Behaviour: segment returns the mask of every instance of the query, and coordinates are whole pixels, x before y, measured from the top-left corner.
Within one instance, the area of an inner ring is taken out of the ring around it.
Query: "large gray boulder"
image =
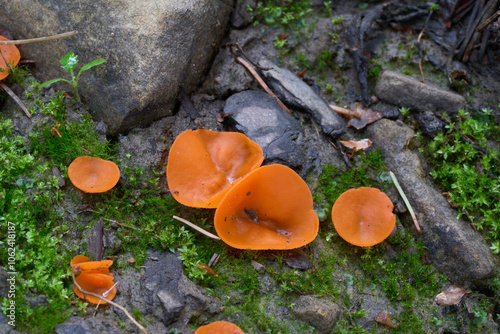
[[[35,60],[35,76],[41,81],[67,76],[58,61],[70,50],[79,56],[80,65],[103,57],[107,62],[86,72],[80,79],[79,92],[84,103],[101,115],[108,128],[108,133],[115,134],[135,127],[147,125],[160,118],[171,114],[176,102],[176,96],[180,87],[189,93],[199,84],[223,36],[233,5],[233,0],[216,0],[145,1],[137,0],[105,1],[84,0],[80,1],[60,0],[37,1],[33,0],[0,0],[0,29],[8,30],[17,40],[51,35],[76,30],[79,34],[68,38],[19,46],[24,58]],[[60,86],[70,92],[70,86]]]

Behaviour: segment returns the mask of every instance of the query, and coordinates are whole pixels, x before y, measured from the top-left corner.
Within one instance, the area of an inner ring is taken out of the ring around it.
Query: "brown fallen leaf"
[[[351,126],[359,130],[363,128],[368,124],[370,124],[382,118],[382,114],[373,111],[369,108],[365,107],[359,103],[354,103],[356,104],[351,105],[351,110],[355,111],[361,115],[361,119],[355,118],[350,119],[347,126]]]
[[[393,323],[388,312],[384,311],[382,311],[375,316],[375,321],[380,324],[384,326],[389,328],[394,329],[396,328],[395,324]]]
[[[344,146],[350,149],[352,149],[355,151],[354,152],[365,149],[371,146],[372,144],[371,140],[369,139],[363,139],[359,141],[345,141],[339,140],[340,143]]]
[[[456,286],[451,285],[447,290],[446,290],[438,294],[435,298],[436,303],[440,305],[454,305],[458,304],[461,300],[463,296],[470,293],[470,291]]]
[[[230,112],[230,113],[221,112],[217,114],[216,113],[216,118],[218,122],[223,123],[226,117],[233,115],[235,113]]]

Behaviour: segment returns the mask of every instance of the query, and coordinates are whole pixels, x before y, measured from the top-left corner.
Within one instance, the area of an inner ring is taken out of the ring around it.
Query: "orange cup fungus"
[[[117,290],[115,286],[113,274],[109,272],[109,267],[114,263],[110,260],[96,261],[91,261],[87,256],[79,255],[72,259],[70,264],[77,283],[83,290],[100,295],[109,300],[111,300],[115,297]],[[106,304],[106,302],[96,297],[85,294],[74,285],[73,290],[78,297],[87,301],[93,304]]]
[[[167,168],[167,180],[170,191],[175,199],[182,204],[190,207],[211,208],[216,208],[233,183],[261,165],[264,159],[261,147],[243,134],[234,132],[218,132],[202,129],[185,131],[176,138],[169,152]]]
[[[1,51],[0,60],[0,80],[5,79],[9,74],[10,70],[9,66],[14,67],[19,63],[20,59],[20,53],[17,47],[13,44],[9,44],[5,45],[0,45],[0,53]],[[9,39],[3,36],[0,36],[0,41],[9,41]]]
[[[348,190],[341,195],[334,204],[332,210],[332,219],[335,229],[344,240],[356,246],[368,247],[379,243],[386,239],[391,233],[395,226],[396,217],[393,213],[393,204],[386,194],[375,188],[365,187]]]
[[[75,159],[68,168],[68,176],[74,186],[83,191],[89,193],[100,193],[105,192],[113,188],[118,183],[120,176],[120,171],[117,165],[113,162],[95,157],[86,156],[82,156]]]
[[[291,249],[303,246],[314,240],[318,232],[319,220],[313,208],[313,201],[311,193],[307,185],[297,173],[285,166],[277,164],[258,168],[234,185],[227,193],[220,203],[215,213],[215,228],[220,238],[226,243],[234,248],[259,250],[272,249]]]
[[[238,326],[232,323],[224,321],[217,321],[210,324],[203,326],[199,327],[196,331],[195,334],[245,334]]]

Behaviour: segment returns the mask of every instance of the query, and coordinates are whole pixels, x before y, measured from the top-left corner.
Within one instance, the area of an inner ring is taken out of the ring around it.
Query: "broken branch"
[[[138,323],[130,313],[122,306],[110,300],[109,300],[98,294],[97,294],[83,290],[76,281],[76,279],[74,273],[72,273],[73,284],[85,295],[89,295],[97,298],[118,308],[125,313],[125,314],[134,324],[143,333],[148,334],[148,333],[144,327]]]
[[[77,34],[77,31],[70,31],[72,32],[68,32],[51,36],[41,37],[37,38],[20,40],[0,41],[0,45],[15,44],[15,45],[26,44],[48,41],[56,39],[69,37]]]
[[[410,214],[415,225],[417,232],[420,233],[421,231],[420,227],[415,214],[406,196],[398,182],[398,181],[395,175],[391,170],[389,173],[393,182],[396,187],[406,206],[407,207]]]
[[[24,104],[14,92],[6,85],[2,82],[0,80],[0,87],[4,89],[16,102],[21,108],[24,112],[28,118],[31,118],[31,115]]]
[[[171,217],[179,221],[180,221],[196,230],[205,235],[213,239],[217,240],[221,240],[219,237],[211,233],[192,223],[184,219],[174,215],[175,216]]]

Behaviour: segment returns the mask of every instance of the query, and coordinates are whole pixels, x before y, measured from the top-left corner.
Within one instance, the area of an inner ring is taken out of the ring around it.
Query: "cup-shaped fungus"
[[[120,176],[120,171],[118,167],[114,162],[95,157],[85,156],[80,156],[71,163],[68,168],[68,176],[75,187],[87,193],[100,193],[105,192],[113,188],[118,183]]]
[[[224,321],[217,321],[207,325],[199,327],[196,331],[195,334],[245,334],[238,326],[232,323]]]
[[[258,168],[234,185],[220,203],[215,214],[215,228],[220,238],[226,243],[234,248],[259,250],[272,249],[294,249],[305,245],[314,240],[318,232],[319,220],[313,208],[313,201],[311,193],[307,185],[298,174],[286,166],[276,164]]]
[[[196,130],[188,130],[180,134],[174,142],[169,152],[167,168],[167,180],[170,191],[175,199],[182,204],[191,207],[216,208],[233,183],[261,165],[264,159],[261,147],[243,134],[234,132],[218,132],[201,129]]]
[[[91,261],[87,256],[79,255],[72,259],[71,263],[72,271],[75,276],[75,281],[82,290],[100,295],[109,300],[112,300],[115,296],[117,292],[114,282],[114,278],[113,274],[109,272],[109,268],[114,262],[110,260],[96,261]],[[78,297],[87,301],[93,304],[106,304],[106,302],[96,297],[84,293],[75,285],[73,285],[73,290]]]
[[[8,76],[10,71],[10,67],[8,66],[15,67],[19,63],[20,59],[20,53],[18,49],[15,45],[11,44],[5,45],[0,45],[0,80],[2,80]],[[3,36],[0,36],[0,41],[9,41],[9,39]]]
[[[341,194],[334,204],[332,210],[332,219],[335,229],[344,240],[356,246],[368,247],[379,243],[386,239],[391,233],[395,226],[396,217],[393,213],[393,204],[386,194],[375,188],[366,187],[362,187],[357,189],[351,189]]]

